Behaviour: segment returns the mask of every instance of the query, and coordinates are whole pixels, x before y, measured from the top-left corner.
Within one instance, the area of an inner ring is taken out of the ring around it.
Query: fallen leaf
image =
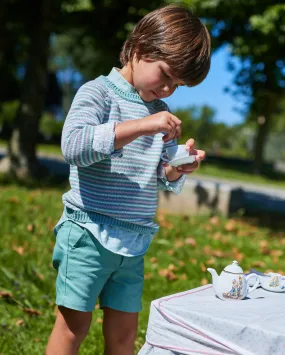
[[[173,271],[177,269],[176,265],[175,267],[174,264],[169,264],[168,266],[168,270],[169,270]]]
[[[167,251],[167,254],[171,256],[174,254],[174,250],[171,249]]]
[[[158,259],[155,257],[151,257],[150,260],[151,263],[158,263]]]
[[[237,224],[235,220],[231,219],[226,223],[225,228],[225,230],[228,232],[234,232],[232,231],[236,230],[237,226],[235,225]]]
[[[18,254],[22,256],[23,254],[24,256],[25,248],[22,246],[14,246],[16,245],[12,246],[12,250],[13,250],[18,253]]]
[[[205,272],[207,270],[206,266],[202,263],[200,263],[200,267],[203,272]]]
[[[213,235],[213,239],[216,240],[216,241],[221,239],[222,235],[220,232],[217,232]]]
[[[208,280],[205,278],[204,277],[201,281],[201,285],[207,285],[208,284]]]
[[[103,319],[102,318],[98,318],[97,321],[97,323],[101,323],[99,324],[103,323]]]
[[[188,238],[185,240],[185,244],[190,245],[194,247],[196,247],[196,243],[197,244],[195,240],[196,239],[194,239],[190,237],[191,238]]]
[[[257,267],[264,268],[266,265],[267,264],[263,261],[259,261],[257,260],[253,262],[252,265],[253,267]]]
[[[270,253],[270,255],[274,256],[279,257],[283,255],[283,251],[281,250],[272,250]]]
[[[193,258],[190,258],[189,260],[192,264],[196,265],[197,264],[197,260]]]
[[[19,202],[20,202],[18,197],[14,196],[10,196],[12,197],[9,197],[7,201],[11,203],[19,204]]]
[[[185,266],[185,262],[181,260],[178,261],[178,262],[181,267],[184,267]]]
[[[31,308],[24,308],[23,311],[29,315],[32,315],[30,316],[34,315],[39,316],[43,314],[39,311]]]
[[[176,249],[180,248],[184,246],[184,242],[180,240],[175,241],[175,244],[174,245]]]
[[[213,216],[210,220],[210,223],[213,225],[218,225],[220,221],[220,220],[217,216]]]
[[[34,230],[34,225],[32,224],[28,224],[27,229],[28,232],[33,232]]]
[[[208,245],[206,246],[205,246],[203,250],[204,250],[204,254],[207,255],[211,255],[211,249]]]
[[[16,321],[16,325],[19,326],[24,326],[24,320],[20,319]]]
[[[153,274],[151,273],[147,273],[144,275],[144,279],[147,280],[152,278],[153,276]]]
[[[166,269],[163,269],[159,270],[159,275],[166,278],[167,280],[172,281],[176,280],[177,278],[177,277],[174,273],[173,271]]]
[[[207,266],[208,265],[214,265],[216,263],[216,259],[212,258],[206,261]]]
[[[34,342],[36,343],[40,342],[40,339],[38,338],[34,338]]]
[[[3,298],[7,298],[5,299],[12,298],[13,298],[13,294],[9,292],[5,291],[1,291],[0,293],[0,297]]]
[[[184,280],[184,281],[188,279],[187,274],[184,273],[184,274],[178,276],[178,277],[180,280]]]

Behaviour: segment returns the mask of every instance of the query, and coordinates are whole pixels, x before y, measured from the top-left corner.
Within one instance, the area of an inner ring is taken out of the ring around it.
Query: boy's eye
[[[166,74],[166,72],[162,70],[164,76],[169,79],[170,77],[170,76]]]

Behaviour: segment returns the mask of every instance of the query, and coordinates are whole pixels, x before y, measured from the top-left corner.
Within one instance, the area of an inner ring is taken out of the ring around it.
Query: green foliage
[[[56,120],[56,119],[51,113],[47,112],[45,112],[41,118],[40,122],[40,126],[39,130],[43,135],[47,137],[56,136],[61,136],[61,134],[64,122]]]
[[[232,154],[236,156],[243,156],[244,153],[248,155],[248,151],[245,148],[245,141],[240,133],[242,129],[242,126],[234,126],[230,127],[223,123],[214,122],[215,112],[211,107],[207,106],[198,107],[196,106],[192,106],[187,109],[179,109],[173,113],[182,120],[183,126],[182,135],[180,141],[182,143],[186,142],[188,138],[194,138],[197,147],[200,147],[210,153],[220,154],[226,152],[227,154]]]
[[[2,104],[0,107],[0,125],[4,123],[5,122],[13,122],[14,119],[19,106],[19,101],[15,101],[17,100],[13,101],[10,101],[2,103]]]
[[[52,230],[62,212],[61,196],[64,189],[31,189],[10,185],[1,187],[0,204],[1,235],[0,312],[1,335],[0,352],[6,355],[39,355],[43,353],[55,320],[55,283],[56,273],[51,264],[52,253],[55,240]],[[270,270],[284,272],[285,232],[278,233],[266,228],[259,228],[239,219],[209,218],[205,216],[194,216],[168,217],[158,213],[157,217],[161,226],[160,232],[155,237],[145,259],[145,282],[143,300],[143,310],[140,314],[138,335],[135,354],[144,343],[151,301],[160,297],[194,288],[211,281],[211,275],[206,271],[206,267],[215,267],[219,273],[228,264],[237,258],[245,271],[253,267],[263,271]],[[102,310],[95,310],[93,314],[91,329],[80,350],[80,355],[103,354],[102,319]]]

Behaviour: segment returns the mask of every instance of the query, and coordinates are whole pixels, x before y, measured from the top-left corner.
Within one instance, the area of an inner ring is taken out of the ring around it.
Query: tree
[[[29,8],[24,0],[4,0],[1,4],[0,12],[3,20],[0,24],[2,32],[14,40],[10,43],[0,44],[0,49],[10,52],[15,65],[8,69],[9,59],[0,64],[0,72],[9,69],[8,81],[12,80],[11,72],[25,61],[25,72],[19,96],[19,107],[15,120],[11,139],[9,143],[9,153],[7,159],[1,161],[2,166],[6,165],[7,169],[16,176],[25,178],[37,176],[42,170],[36,157],[36,148],[39,126],[39,122],[44,106],[48,72],[48,62],[51,33],[68,33],[73,36],[72,49],[81,48],[76,63],[80,68],[80,58],[84,58],[86,47],[92,54],[89,64],[90,71],[85,71],[85,78],[105,72],[118,63],[118,57],[122,44],[134,23],[149,11],[161,5],[164,1],[156,0],[150,1],[146,4],[141,0],[108,1],[102,0],[95,1],[73,0],[39,0]],[[24,54],[24,59],[20,62],[14,53],[18,47]]]
[[[285,77],[284,69],[285,59],[284,55],[285,31],[285,5],[283,1],[261,0],[233,0],[229,1],[219,0],[184,0],[186,4],[195,8],[198,15],[204,18],[211,31],[214,49],[227,45],[232,56],[238,56],[241,60],[241,68],[236,68],[231,62],[229,67],[236,72],[235,83],[239,89],[232,94],[239,96],[244,100],[248,99],[249,116],[257,121],[257,131],[255,145],[255,155],[254,172],[259,173],[262,164],[264,149],[267,137],[272,125],[272,121],[277,109],[279,100],[284,97],[285,89]]]

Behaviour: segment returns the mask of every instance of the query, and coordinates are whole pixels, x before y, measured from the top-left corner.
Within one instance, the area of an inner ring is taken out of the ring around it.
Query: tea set
[[[226,266],[219,276],[215,269],[210,268],[206,269],[211,273],[212,277],[212,283],[214,291],[217,297],[223,300],[232,299],[240,300],[244,299],[259,286],[268,291],[277,292],[285,292],[285,277],[280,274],[276,273],[271,273],[259,275],[252,273],[248,275],[245,275],[242,268],[239,266],[237,261],[233,261],[231,265]]]
[[[184,164],[190,164],[194,162],[195,162],[195,155],[191,155],[189,151],[186,150],[185,145],[173,145],[166,148],[166,152],[161,155],[161,160],[165,161],[166,162],[170,165],[176,167],[177,167]]]

